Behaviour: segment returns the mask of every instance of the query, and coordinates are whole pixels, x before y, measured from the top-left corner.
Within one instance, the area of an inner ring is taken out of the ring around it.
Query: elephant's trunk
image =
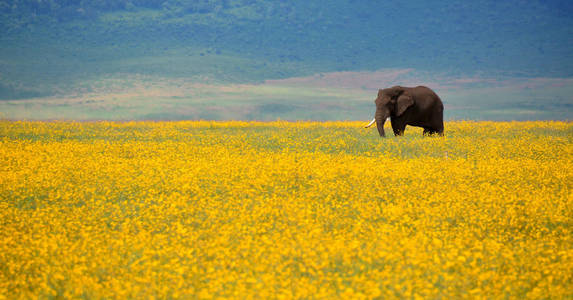
[[[384,126],[384,124],[388,116],[384,114],[381,110],[377,110],[375,116],[375,120],[379,134],[381,137],[385,137]]]

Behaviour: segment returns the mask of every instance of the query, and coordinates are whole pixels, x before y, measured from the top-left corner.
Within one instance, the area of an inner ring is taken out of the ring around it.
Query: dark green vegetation
[[[226,85],[233,83],[261,83],[268,79],[278,79],[341,71],[369,71],[393,68],[409,68],[460,77],[480,75],[497,78],[501,76],[542,77],[571,77],[573,68],[573,5],[568,1],[466,1],[409,1],[405,3],[390,3],[383,1],[338,0],[329,2],[311,1],[207,0],[190,1],[172,0],[97,0],[91,1],[69,0],[0,0],[0,100],[26,99],[36,97],[58,97],[91,93],[103,95],[131,88],[141,82],[136,76],[146,76],[147,82],[184,78],[189,82],[212,83]],[[291,118],[344,119],[344,108],[335,114],[304,114],[296,102],[309,102],[295,93],[287,93],[270,102],[252,104],[239,118],[260,119]],[[189,118],[222,119],[230,116],[209,110],[193,113],[166,110],[131,113],[106,107],[101,114],[92,114],[86,118],[184,119]],[[34,115],[29,118],[78,118],[75,113],[67,114],[59,110],[67,104],[58,103],[55,115]],[[369,87],[353,98],[369,102],[373,88]],[[504,99],[512,109],[523,110],[514,104],[532,99]],[[3,107],[4,117],[27,118],[23,114],[10,115],[11,110]],[[477,118],[471,112],[452,115],[458,118]],[[556,93],[541,100],[563,102]],[[202,103],[209,100],[202,96],[193,99]],[[245,98],[252,99],[260,95],[247,94]],[[155,86],[169,89],[172,84]],[[282,104],[285,98],[295,103]],[[477,106],[467,105],[468,99],[460,101],[465,106]],[[549,118],[548,114],[531,118]],[[482,114],[479,118],[497,118]],[[344,101],[341,96],[334,101]]]

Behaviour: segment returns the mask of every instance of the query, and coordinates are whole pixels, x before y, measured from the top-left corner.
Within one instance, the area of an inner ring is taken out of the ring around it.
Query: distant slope
[[[103,90],[132,91],[136,76],[224,86],[235,84],[259,84],[265,81],[310,76],[322,73],[349,71],[371,71],[393,69],[411,69],[430,74],[447,74],[451,77],[520,78],[571,78],[573,72],[573,2],[561,0],[537,1],[411,1],[401,2],[342,0],[329,1],[327,5],[317,1],[208,0],[184,1],[180,0],[80,1],[48,0],[0,0],[0,100],[28,99],[35,97],[67,98],[93,94]],[[546,96],[543,101],[564,101],[561,96]],[[163,88],[172,84],[145,83]],[[225,115],[215,114],[213,118],[225,118]]]
[[[573,120],[573,78],[525,78],[451,77],[441,74],[416,71],[412,69],[388,69],[375,72],[343,72],[323,73],[312,76],[267,81],[259,84],[204,84],[192,79],[165,78],[154,76],[130,76],[112,77],[98,81],[92,81],[92,89],[63,96],[0,101],[0,118],[16,119],[47,120],[207,120],[359,120],[366,121],[374,116],[374,99],[378,88],[400,84],[407,86],[426,85],[432,87],[441,97],[445,105],[445,120]]]

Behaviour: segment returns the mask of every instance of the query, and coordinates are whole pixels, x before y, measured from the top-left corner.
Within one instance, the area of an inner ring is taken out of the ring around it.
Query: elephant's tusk
[[[375,120],[375,117],[369,124],[364,127],[364,128],[368,128],[372,126],[374,124]]]

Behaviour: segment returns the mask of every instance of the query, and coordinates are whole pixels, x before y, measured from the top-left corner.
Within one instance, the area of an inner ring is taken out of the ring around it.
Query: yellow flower
[[[0,122],[0,298],[201,298],[320,298],[324,299],[419,298],[573,298],[572,214],[573,126],[570,122],[446,122],[446,137],[422,137],[422,129],[410,128],[403,137],[379,139],[375,131],[363,130],[359,122],[85,122]]]

